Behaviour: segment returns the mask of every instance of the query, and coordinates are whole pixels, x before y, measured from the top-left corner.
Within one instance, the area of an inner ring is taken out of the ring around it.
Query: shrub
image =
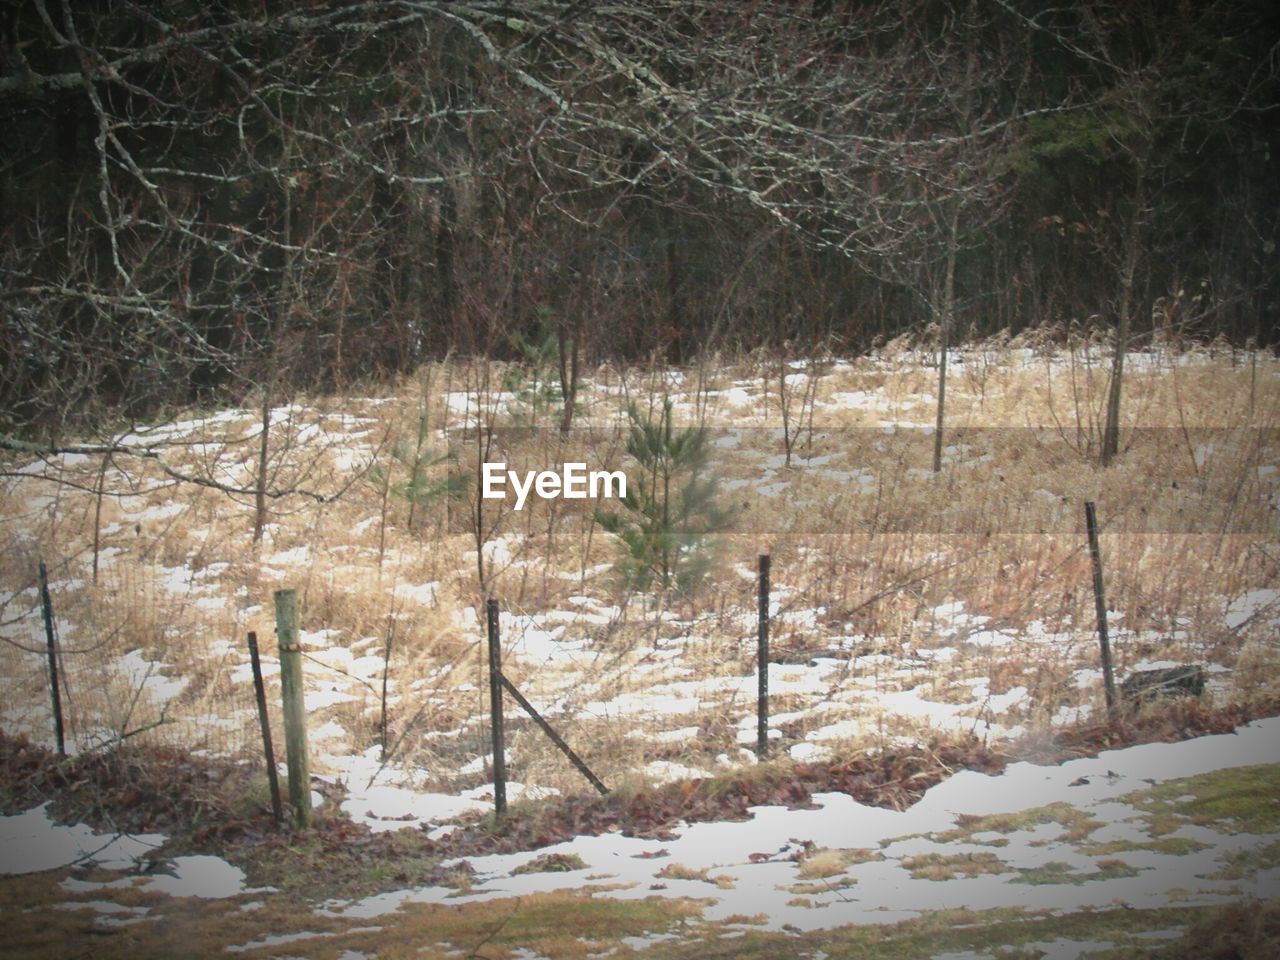
[[[618,537],[626,552],[618,568],[627,587],[643,590],[656,586],[664,592],[673,589],[684,594],[692,593],[712,564],[711,537],[728,526],[728,515],[715,504],[717,482],[708,472],[709,459],[706,429],[700,426],[676,431],[672,423],[672,401],[664,397],[658,414],[641,415],[634,403],[627,405],[630,428],[626,449],[639,468],[628,472],[627,495],[621,499],[622,512],[596,511],[595,518],[602,528]]]

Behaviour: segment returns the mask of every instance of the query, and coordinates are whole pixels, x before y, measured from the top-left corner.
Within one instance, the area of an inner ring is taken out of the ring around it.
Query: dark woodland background
[[[261,389],[342,391],[449,354],[517,357],[517,337],[572,342],[586,360],[685,362],[701,354],[767,347],[854,353],[905,332],[953,341],[1036,328],[1082,336],[1275,342],[1277,307],[1280,9],[1270,0],[1042,4],[1025,0],[895,0],[729,3],[707,0],[344,3],[253,0],[20,0],[3,5],[0,114],[0,430],[43,438],[111,416],[151,416],[190,403],[236,402]]]

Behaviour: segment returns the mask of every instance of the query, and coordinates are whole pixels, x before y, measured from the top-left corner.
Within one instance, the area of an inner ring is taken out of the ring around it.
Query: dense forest
[[[853,353],[905,332],[942,341],[1043,327],[1135,343],[1151,337],[1274,341],[1278,299],[1280,10],[1265,0],[1040,4],[1024,0],[721,0],[278,2],[271,0],[10,0],[4,5],[0,79],[0,426],[12,435],[48,436],[104,414],[147,415],[181,404],[240,399],[264,387],[338,391],[446,354],[510,356],[522,341],[559,339],[561,357],[682,362],[700,353],[771,346]]]

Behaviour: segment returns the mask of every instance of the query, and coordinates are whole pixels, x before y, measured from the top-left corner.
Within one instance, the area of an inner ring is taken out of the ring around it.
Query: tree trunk
[[[261,403],[261,430],[256,473],[255,498],[255,516],[252,543],[259,544],[263,537],[267,517],[266,496],[268,482],[269,448],[272,402],[272,391],[264,384]]]
[[[947,354],[953,320],[955,297],[954,290],[955,270],[958,241],[958,209],[952,213],[949,235],[941,314],[939,321],[939,378],[934,440],[933,473],[941,472],[942,462],[946,388]]]
[[[566,321],[562,319],[557,328],[559,369],[560,375],[563,407],[560,425],[561,436],[567,436],[571,430],[579,378],[579,337],[576,331],[571,335],[566,329]]]
[[[446,182],[441,185],[434,246],[435,268],[435,317],[430,318],[424,314],[419,319],[419,340],[424,351],[456,342],[458,294],[455,270],[455,230],[457,215],[456,200],[451,183]],[[435,331],[430,327],[431,321],[435,322]]]
[[[1120,280],[1121,284],[1112,367],[1108,387],[1105,423],[1101,449],[1101,463],[1104,468],[1110,465],[1119,452],[1119,424],[1124,362],[1131,330],[1131,316],[1141,234],[1141,225],[1145,203],[1145,176],[1143,164],[1139,162],[1136,174],[1134,209],[1127,229]]]

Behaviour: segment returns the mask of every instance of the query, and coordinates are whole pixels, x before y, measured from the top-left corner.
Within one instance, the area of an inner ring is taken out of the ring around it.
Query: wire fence
[[[234,758],[262,752],[243,631],[222,601],[197,595],[176,596],[164,588],[163,575],[148,567],[107,567],[96,585],[65,578],[56,566],[40,577],[43,562],[32,563],[32,583],[8,598],[0,624],[7,660],[0,676],[0,724],[71,753],[108,749],[122,743],[139,742]]]
[[[1010,606],[1007,620],[953,615],[945,638],[951,647],[970,645],[968,668],[987,700],[965,714],[947,704],[947,683],[970,684],[966,677],[939,678],[951,668],[949,648],[922,643],[921,611],[936,594],[922,586],[950,575],[963,562],[965,580],[1011,578],[1006,551],[989,551],[975,541],[958,554],[928,549],[897,564],[901,578],[892,584],[858,583],[854,565],[832,570],[827,555],[788,564],[784,580],[770,579],[769,556],[732,566],[743,583],[727,608],[689,608],[676,616],[661,604],[636,611],[587,598],[553,630],[544,614],[510,601],[472,616],[460,631],[465,639],[418,659],[422,622],[388,617],[388,635],[355,642],[332,631],[311,632],[303,646],[309,711],[319,734],[331,727],[329,707],[347,704],[341,743],[324,745],[325,752],[356,754],[377,746],[383,763],[486,778],[498,772],[513,741],[492,708],[506,697],[520,707],[515,725],[522,748],[545,737],[596,785],[609,780],[620,767],[610,742],[640,758],[669,755],[673,718],[697,722],[696,747],[723,742],[726,723],[733,743],[764,758],[777,748],[779,725],[794,724],[784,740],[793,746],[807,741],[805,723],[833,706],[849,706],[851,692],[878,709],[857,721],[884,739],[886,718],[908,692],[924,690],[975,732],[1011,706],[1050,713],[1077,686],[1075,701],[1101,700],[1101,685],[1073,681],[1099,664],[1090,623],[1082,619],[1040,639],[1041,664],[1017,664],[1023,672],[1042,668],[1056,685],[1023,689],[1020,704],[994,689],[1001,671],[1009,669],[1009,648],[993,643],[1025,624],[1027,607]],[[250,605],[203,588],[199,574],[186,573],[185,591],[174,592],[171,571],[157,565],[107,565],[96,584],[81,583],[56,566],[42,579],[39,561],[31,557],[34,574],[0,610],[0,637],[8,648],[8,663],[0,678],[0,725],[53,743],[61,711],[66,750],[78,754],[134,741],[262,763],[264,741],[247,640],[251,623],[268,639],[271,632]],[[1083,592],[1069,607],[1091,606],[1089,545],[1083,537],[1052,556],[1034,557],[1036,592]],[[279,739],[284,728],[276,643],[261,643],[267,722]],[[902,635],[886,634],[882,617],[877,642],[854,626],[864,610],[890,600],[901,605]],[[800,691],[786,678],[785,666],[828,663],[817,684]],[[831,602],[833,578],[858,585],[855,597]],[[647,746],[625,740],[637,728],[653,734]],[[656,660],[666,665],[640,677],[636,664]],[[686,687],[676,710],[660,702]],[[712,637],[715,651],[699,655],[695,645]],[[781,682],[771,686],[770,661],[783,670]]]

